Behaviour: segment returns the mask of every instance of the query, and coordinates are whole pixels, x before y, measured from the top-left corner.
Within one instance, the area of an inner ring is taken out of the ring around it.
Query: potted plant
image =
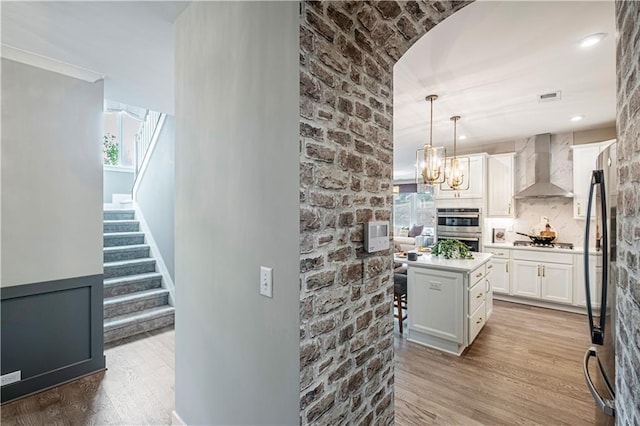
[[[443,257],[446,259],[473,259],[471,252],[465,244],[460,241],[456,239],[447,239],[438,241],[433,247],[431,251],[432,255],[437,256]]]
[[[118,165],[119,147],[116,141],[116,136],[110,133],[106,133],[103,138],[103,143],[104,165]]]

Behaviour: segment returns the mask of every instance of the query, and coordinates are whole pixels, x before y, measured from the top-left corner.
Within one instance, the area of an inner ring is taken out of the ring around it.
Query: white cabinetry
[[[602,252],[595,254],[589,254],[590,293],[592,306],[599,309],[601,298],[601,287],[600,283],[602,278]],[[586,293],[584,269],[584,255],[577,253],[574,257],[574,269],[575,273],[574,284],[574,300],[576,306],[586,307]]]
[[[451,346],[456,348],[464,343],[463,324],[463,291],[465,290],[462,273],[439,270],[419,268],[408,268],[408,275],[408,324],[410,332],[415,331],[430,336],[443,343],[450,342],[447,347]]]
[[[477,154],[464,157],[459,157],[460,159],[465,158],[469,158],[469,172],[464,181],[468,179],[469,187],[468,189],[456,191],[450,189],[446,182],[434,186],[434,199],[438,200],[449,199],[482,199],[485,194],[484,186],[485,184],[485,168],[486,154]],[[467,186],[465,182],[462,187]]]
[[[573,154],[573,191],[574,195],[573,202],[573,213],[575,219],[585,219],[592,171],[596,168],[596,161],[597,157],[601,151],[616,140],[614,140],[597,143],[572,146]],[[595,217],[594,208],[590,217]]]
[[[470,272],[408,266],[408,340],[455,354],[460,355],[465,348],[473,342],[493,311],[493,300],[491,289],[492,263],[490,259]]]
[[[512,254],[513,258],[513,295],[532,298],[536,298],[552,302],[569,304],[573,304],[573,254],[529,251],[523,250],[514,250]]]
[[[525,260],[513,259],[513,294],[519,296],[536,298],[540,298],[540,272],[539,263]]]
[[[510,250],[504,249],[489,248],[484,251],[494,255],[491,259],[492,265],[492,270],[491,285],[493,293],[500,293],[509,294],[511,290],[510,265],[509,255],[510,257]]]
[[[487,185],[488,198],[487,213],[487,217],[514,217],[515,208],[513,199],[514,193],[514,173],[515,153],[508,153],[489,156],[487,162],[488,162]]]

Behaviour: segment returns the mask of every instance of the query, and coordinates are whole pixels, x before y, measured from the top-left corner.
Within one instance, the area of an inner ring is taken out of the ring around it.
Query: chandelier
[[[432,139],[433,127],[433,101],[437,99],[438,95],[429,95],[425,99],[430,102],[430,117],[429,140],[429,144],[416,151],[416,170],[417,174],[416,179],[417,183],[420,183],[432,185],[445,182],[445,176],[444,168],[445,160],[445,147],[433,147]]]
[[[445,170],[445,180],[450,189],[455,191],[468,189],[469,185],[469,157],[461,158],[462,159],[457,158],[457,121],[462,117],[458,116],[454,116],[450,118],[454,123],[453,146],[453,156],[446,161],[447,164]],[[466,183],[466,187],[462,186]]]

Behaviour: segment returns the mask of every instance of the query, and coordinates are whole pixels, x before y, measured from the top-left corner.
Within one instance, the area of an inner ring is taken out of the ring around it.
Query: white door
[[[514,153],[489,156],[488,161],[487,188],[488,192],[488,217],[513,217],[515,209],[513,204],[514,186]]]
[[[512,279],[512,294],[518,296],[530,297],[535,298],[540,298],[540,265],[538,262],[534,262],[521,260],[513,260],[512,263],[513,268]]]
[[[573,304],[573,265],[546,263],[541,265],[542,268],[541,273],[542,277],[541,284],[541,298],[547,300],[555,302]]]
[[[509,294],[510,290],[510,282],[509,263],[509,259],[494,258],[492,258],[493,268],[493,273],[491,281],[493,292],[498,293]]]

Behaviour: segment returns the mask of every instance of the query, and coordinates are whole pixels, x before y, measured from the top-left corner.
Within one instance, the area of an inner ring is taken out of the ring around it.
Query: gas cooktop
[[[562,242],[545,244],[539,243],[533,243],[532,241],[518,240],[519,241],[514,241],[513,246],[521,246],[538,247],[549,248],[568,249],[570,250],[574,248],[573,243],[560,243]]]

